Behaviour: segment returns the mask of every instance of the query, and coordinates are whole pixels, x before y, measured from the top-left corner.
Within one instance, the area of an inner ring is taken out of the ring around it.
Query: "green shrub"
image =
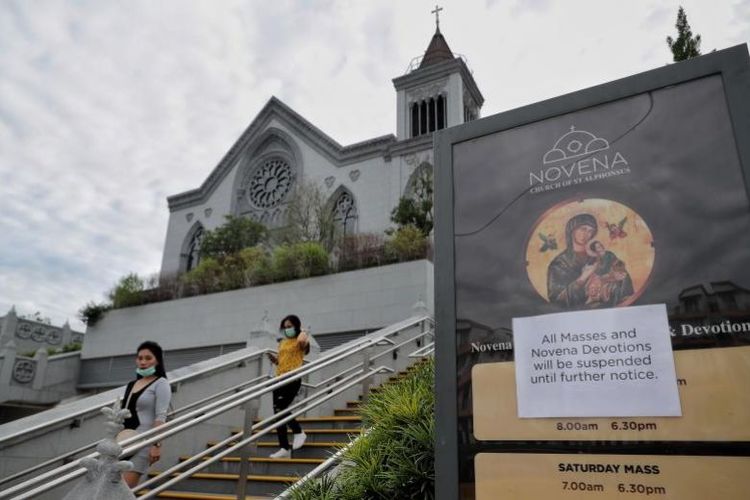
[[[391,211],[391,221],[395,223],[400,227],[404,227],[409,225],[414,226],[420,230],[424,236],[428,236],[432,232],[433,226],[433,176],[431,168],[420,168],[414,175],[414,183],[411,189],[411,193],[407,196],[400,198],[397,206]]]
[[[47,351],[50,356],[52,355],[61,354],[72,352],[79,351],[81,350],[82,346],[81,342],[71,342],[66,344],[59,348],[48,347]]]
[[[80,342],[71,342],[69,343],[64,345],[60,350],[61,353],[66,353],[70,352],[79,351],[82,349],[82,343]]]
[[[236,254],[246,248],[256,246],[265,239],[268,230],[261,224],[245,217],[238,217],[225,215],[226,222],[221,226],[205,232],[200,247],[201,258],[208,258],[221,259]]]
[[[388,263],[390,257],[386,256],[384,235],[372,233],[358,233],[360,234],[349,235],[342,238],[338,244],[339,258],[337,264],[338,271],[344,271],[367,268]]]
[[[272,257],[272,275],[274,281],[284,281],[296,279],[297,267],[296,257],[291,245],[282,244],[274,249]]]
[[[114,308],[121,308],[139,305],[143,302],[142,296],[144,289],[144,282],[136,273],[130,273],[120,279],[117,285],[110,291],[109,296]]]
[[[322,244],[313,242],[304,242],[293,245],[293,247],[298,256],[299,268],[299,272],[298,276],[301,278],[324,275],[328,272],[329,259],[329,255]]]
[[[426,254],[427,246],[427,238],[416,226],[408,225],[398,229],[387,243],[387,249],[389,254],[395,259],[400,262],[424,258]]]
[[[197,267],[181,276],[186,289],[186,295],[194,295],[217,292],[222,290],[221,281],[223,273],[222,267],[216,259],[208,257],[201,260]]]
[[[244,249],[238,253],[243,265],[246,286],[251,286],[269,283],[272,279],[271,259],[267,251],[262,246],[257,246]]]
[[[182,276],[182,282],[185,288],[184,295],[193,295],[231,290],[268,283],[272,280],[271,262],[267,251],[259,245],[254,247],[245,248],[237,253],[218,259],[209,257],[202,260],[196,268]]]
[[[434,499],[434,467],[434,361],[419,364],[407,377],[395,384],[384,386],[378,394],[373,393],[361,410],[364,426],[370,428],[370,432],[358,440],[342,457],[343,465],[335,479],[325,478],[312,481],[301,488],[292,492],[291,499],[296,500],[324,500],[331,499],[350,500],[373,499]]]
[[[283,281],[322,275],[328,273],[328,254],[325,249],[320,243],[310,242],[304,242],[288,245],[280,245],[273,251],[272,270],[274,281]]]
[[[96,303],[92,301],[88,303],[82,308],[79,311],[79,317],[83,323],[84,323],[88,326],[93,326],[102,318],[104,314],[112,308],[111,304],[103,303]]]

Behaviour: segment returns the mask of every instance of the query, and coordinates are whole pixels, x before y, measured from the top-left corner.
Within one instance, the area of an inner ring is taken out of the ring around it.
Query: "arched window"
[[[201,223],[196,223],[187,235],[181,256],[183,272],[187,272],[197,267],[200,261],[200,252],[201,244],[204,234],[204,229]]]
[[[414,102],[411,106],[411,133],[412,137],[416,137],[420,135],[419,130],[419,104]]]
[[[403,196],[416,200],[424,198],[428,196],[432,197],[433,185],[433,166],[428,162],[423,162],[416,168],[409,178],[409,179],[404,190]]]
[[[411,137],[415,137],[439,130],[447,127],[447,96],[440,94],[439,95],[411,103],[409,116]]]
[[[336,230],[343,236],[351,235],[356,233],[356,224],[358,216],[356,204],[352,195],[348,190],[343,190],[334,200],[332,208],[333,212],[333,218]]]

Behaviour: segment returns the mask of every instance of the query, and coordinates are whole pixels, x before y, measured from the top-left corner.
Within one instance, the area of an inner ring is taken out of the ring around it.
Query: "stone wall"
[[[309,328],[312,335],[356,331],[372,331],[410,316],[412,306],[419,300],[425,301],[432,312],[432,263],[422,260],[368,269],[206,295],[110,311],[95,325],[87,329],[82,355],[83,360],[133,354],[139,343],[149,339],[159,342],[166,352],[173,350],[233,344],[246,341],[250,331],[258,328],[259,319],[266,317],[274,332],[283,316],[293,313],[299,315],[305,327]]]

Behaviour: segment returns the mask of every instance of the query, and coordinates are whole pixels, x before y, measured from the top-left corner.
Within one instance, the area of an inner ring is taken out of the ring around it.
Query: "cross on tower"
[[[436,16],[436,27],[438,31],[439,29],[439,12],[443,10],[443,8],[439,7],[436,3],[435,10],[431,11],[432,14],[433,12]]]

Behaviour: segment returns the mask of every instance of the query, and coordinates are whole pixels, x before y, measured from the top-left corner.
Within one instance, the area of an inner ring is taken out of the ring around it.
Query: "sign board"
[[[663,306],[638,306],[560,313],[513,319],[515,373],[519,418],[547,417],[646,416],[681,416],[680,404],[666,310]],[[491,363],[476,364],[474,369],[492,369]]]
[[[436,237],[437,401],[436,490],[438,499],[554,498],[622,498],[645,496],[664,498],[744,498],[750,467],[750,393],[744,384],[750,375],[750,64],[746,46],[739,46],[449,129],[436,134]]]

